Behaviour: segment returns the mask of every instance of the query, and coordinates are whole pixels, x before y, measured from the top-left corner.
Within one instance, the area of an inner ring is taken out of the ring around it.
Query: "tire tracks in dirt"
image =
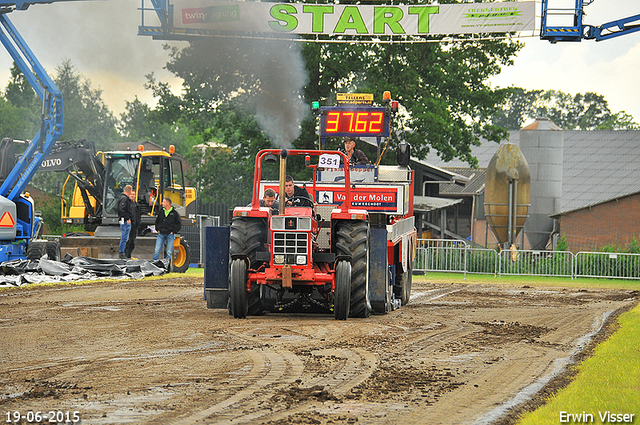
[[[341,396],[370,377],[377,365],[377,356],[362,349],[312,349],[305,353],[315,359],[330,359],[323,363],[331,366],[330,370],[324,370],[319,374],[312,376],[316,371],[306,369],[302,357],[290,351],[268,348],[253,349],[246,353],[252,360],[252,369],[233,385],[242,390],[204,410],[169,421],[175,425],[190,424],[200,421],[210,423],[243,424],[278,420],[306,410],[317,401],[314,397],[295,401],[295,405],[291,406],[287,403],[280,403],[276,406],[269,402],[274,398],[285,395],[293,387],[296,394],[300,394],[298,386],[304,382],[304,389],[322,388],[322,391],[332,397]],[[249,335],[252,331],[239,332],[227,330],[226,334],[244,343],[255,343],[257,338]],[[265,409],[262,405],[272,406]]]

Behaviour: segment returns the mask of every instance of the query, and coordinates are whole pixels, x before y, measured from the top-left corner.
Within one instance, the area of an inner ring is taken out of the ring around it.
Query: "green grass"
[[[517,425],[541,425],[560,423],[560,412],[575,414],[585,412],[593,415],[593,423],[610,423],[601,421],[599,413],[609,412],[619,414],[635,414],[632,423],[640,423],[640,355],[640,306],[636,306],[633,310],[626,312],[619,317],[618,323],[620,327],[607,341],[597,346],[592,356],[577,367],[578,373],[574,381],[548,400],[547,404],[533,412],[524,415]]]
[[[463,273],[452,273],[430,272],[426,275],[414,275],[413,280],[419,282],[448,283],[500,284],[540,286],[553,287],[580,288],[619,289],[640,290],[640,280],[607,279],[589,278],[579,278],[573,279],[566,277],[517,276],[511,275],[494,277],[493,275],[475,274],[471,274],[467,273],[465,281]]]
[[[593,415],[593,423],[599,424],[612,422],[602,422],[599,415],[608,411],[615,414],[635,414],[631,423],[640,424],[640,339],[640,304],[633,309],[623,314],[618,319],[619,329],[607,340],[596,347],[592,356],[576,366],[578,372],[571,383],[548,400],[547,404],[532,412],[524,414],[516,425],[544,425],[561,423],[561,412],[576,414],[586,413]],[[475,275],[467,274],[466,281],[463,274],[445,273],[430,273],[424,276],[414,276],[414,282],[494,284],[523,285],[545,287],[587,288],[640,290],[640,281],[632,280],[577,278],[579,279],[526,276],[509,276]],[[577,421],[565,423],[587,423]]]
[[[200,276],[204,277],[204,268],[189,268],[183,275],[184,277],[184,275],[192,277]],[[174,273],[169,275],[171,275],[171,276],[175,275],[180,276],[180,274]]]

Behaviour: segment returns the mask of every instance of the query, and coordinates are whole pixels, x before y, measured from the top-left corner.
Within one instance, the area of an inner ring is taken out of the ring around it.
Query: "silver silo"
[[[548,216],[560,212],[562,196],[562,181],[564,132],[561,128],[548,119],[543,117],[520,130],[520,149],[528,163],[531,175],[530,201],[531,205],[528,218],[525,227],[525,233],[532,249],[544,249],[548,241],[553,228],[554,220]]]

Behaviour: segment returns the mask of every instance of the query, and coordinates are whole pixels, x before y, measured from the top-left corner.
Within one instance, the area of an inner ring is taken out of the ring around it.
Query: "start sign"
[[[172,13],[169,28],[162,29],[171,34],[190,35],[205,35],[217,32],[230,32],[247,31],[261,33],[299,34],[336,36],[351,35],[372,37],[387,36],[422,36],[438,34],[500,33],[535,30],[535,1],[516,1],[489,3],[392,5],[376,4],[346,4],[297,2],[285,3],[254,1],[182,0],[172,0]]]

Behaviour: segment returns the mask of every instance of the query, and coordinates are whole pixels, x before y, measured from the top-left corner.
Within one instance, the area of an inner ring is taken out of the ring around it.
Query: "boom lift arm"
[[[59,246],[57,242],[35,241],[42,223],[39,217],[36,217],[33,201],[30,197],[24,196],[23,192],[63,131],[63,106],[61,93],[6,15],[14,10],[26,10],[31,4],[42,3],[49,3],[56,0],[45,1],[41,0],[0,0],[0,40],[42,102],[41,125],[33,140],[27,142],[27,147],[0,186],[0,261],[19,259],[37,259],[45,253],[50,254],[51,259],[59,255]]]
[[[580,41],[583,39],[593,39],[600,41],[639,31],[640,31],[640,14],[606,23],[599,26],[588,25],[583,23],[584,15],[584,7],[590,4],[595,0],[575,0],[574,8],[561,8],[552,6],[559,0],[542,0],[541,39],[555,43],[559,41]]]
[[[5,14],[13,10],[12,6],[23,11],[32,3],[46,3],[45,1],[31,0],[29,1],[16,1],[12,2],[0,1],[0,40],[22,72],[42,102],[42,117],[40,129],[0,188],[0,195],[12,200],[16,199],[24,190],[38,169],[43,159],[48,155],[63,131],[63,111],[62,94],[37,59],[9,19]]]

